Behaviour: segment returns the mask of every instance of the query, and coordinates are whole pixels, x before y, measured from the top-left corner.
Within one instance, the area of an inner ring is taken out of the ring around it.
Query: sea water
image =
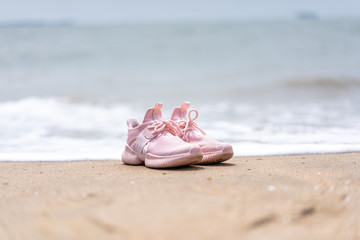
[[[153,106],[157,101],[163,102],[163,117],[169,118],[173,107],[179,105],[185,100],[191,102],[191,107],[199,110],[198,124],[209,136],[234,145],[235,156],[312,153],[323,153],[360,151],[360,19],[342,20],[307,20],[175,23],[150,23],[79,26],[16,27],[4,26],[0,28],[0,160],[59,160],[120,159],[127,135],[126,119],[132,116],[142,120],[146,109]]]

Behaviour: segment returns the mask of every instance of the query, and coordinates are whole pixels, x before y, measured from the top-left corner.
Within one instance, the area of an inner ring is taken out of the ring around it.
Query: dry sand
[[[62,239],[198,239],[360,239],[360,153],[309,155],[234,158],[224,164],[205,166],[194,166],[177,169],[155,170],[140,166],[128,166],[119,161],[38,162],[0,162],[0,240],[15,239]]]

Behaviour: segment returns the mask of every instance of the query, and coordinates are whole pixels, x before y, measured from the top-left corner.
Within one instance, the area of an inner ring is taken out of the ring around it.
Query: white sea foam
[[[73,160],[120,159],[127,135],[126,119],[131,116],[136,116],[141,120],[145,110],[129,104],[98,105],[87,103],[75,103],[60,99],[27,98],[22,100],[0,103],[0,160],[5,161],[17,160],[22,161],[49,160]],[[198,106],[200,114],[198,123],[210,136],[233,144],[236,156],[250,156],[284,154],[347,152],[360,151],[360,126],[356,119],[358,115],[351,115],[352,107],[343,108],[342,117],[337,118],[331,110],[322,105],[287,106],[271,105],[267,106],[221,103],[213,107],[206,105]],[[164,109],[164,118],[169,115],[171,109]],[[309,111],[307,115],[302,115],[305,110]]]

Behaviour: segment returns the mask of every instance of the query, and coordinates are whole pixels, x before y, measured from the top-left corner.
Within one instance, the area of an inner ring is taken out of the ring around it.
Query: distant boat
[[[318,17],[316,13],[311,11],[301,11],[297,13],[297,18],[301,20],[313,20],[318,19]]]

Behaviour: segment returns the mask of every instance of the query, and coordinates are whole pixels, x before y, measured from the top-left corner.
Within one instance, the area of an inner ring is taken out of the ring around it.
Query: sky
[[[278,19],[295,18],[297,12],[302,11],[312,11],[322,18],[355,17],[360,17],[360,0],[0,0],[0,22],[23,21],[56,21],[69,20],[80,23],[125,22],[162,21],[224,20],[249,19]]]

